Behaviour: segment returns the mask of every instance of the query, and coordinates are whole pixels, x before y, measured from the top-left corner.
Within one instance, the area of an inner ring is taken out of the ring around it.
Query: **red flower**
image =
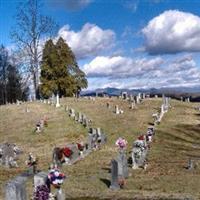
[[[63,150],[63,154],[66,155],[64,156],[69,158],[72,154],[73,153],[72,150],[67,147],[64,147]]]
[[[143,135],[142,135],[138,137],[138,140],[145,140],[145,136]]]
[[[84,147],[84,146],[79,143],[77,143],[77,148],[78,146],[79,151],[83,151]]]

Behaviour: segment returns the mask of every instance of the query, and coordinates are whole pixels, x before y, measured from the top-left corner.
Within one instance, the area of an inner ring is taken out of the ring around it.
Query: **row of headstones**
[[[126,92],[122,92],[121,97],[123,100],[127,100],[131,102],[134,101],[138,104],[139,102],[140,104],[142,100],[146,98],[146,94],[144,93],[139,93],[135,96],[131,94],[129,94]]]
[[[88,128],[91,123],[91,118],[90,120],[87,116],[86,118],[86,115],[81,113],[82,112],[77,112],[73,109],[71,108],[69,109],[67,105],[65,109],[68,113],[69,115],[69,116],[77,122],[81,124],[85,127]]]
[[[54,106],[57,108],[61,106],[60,103],[59,95],[57,94],[55,98],[54,94],[51,98],[47,99],[40,99],[40,102],[46,104]]]
[[[7,167],[8,168],[18,167],[17,161],[18,157],[22,152],[19,147],[15,144],[3,143],[4,144],[0,144],[0,165],[3,166]]]
[[[165,113],[167,113],[170,107],[171,107],[170,102],[170,97],[166,97],[163,95],[161,109],[160,107],[160,112],[155,113],[151,116],[154,118],[154,125],[156,125],[160,124]]]
[[[132,156],[132,168],[135,169],[141,167],[145,169],[146,169],[147,165],[147,157],[148,151],[150,148],[150,144],[151,144],[153,140],[153,136],[155,135],[155,126],[158,122],[158,121],[160,122],[165,112],[167,112],[170,107],[170,102],[169,104],[170,98],[166,97],[163,94],[163,103],[161,107],[161,112],[152,115],[156,115],[156,118],[153,126],[149,126],[147,130],[146,134],[139,136],[137,140],[133,143]]]
[[[88,137],[86,142],[85,143],[69,144],[62,148],[56,147],[53,151],[53,163],[57,165],[57,166],[61,166],[62,164],[71,165],[83,159],[90,153],[95,150],[99,149],[101,146],[105,144],[107,139],[105,133],[99,128],[90,128],[88,132]],[[67,156],[65,152],[66,151],[68,151],[69,152]]]
[[[133,96],[131,93],[129,96],[127,92],[122,92],[122,96],[121,96],[123,100],[128,100],[130,104],[129,108],[131,109],[135,109],[136,108],[136,104],[140,104],[146,97],[146,94],[144,93],[141,94],[140,92],[137,96]],[[117,106],[116,104],[114,113],[117,114],[123,114],[124,112],[121,108],[120,110],[118,104]],[[107,102],[107,108],[109,108],[109,104]]]
[[[190,97],[185,98],[185,100],[182,96],[180,99],[182,103],[184,101],[190,103]]]

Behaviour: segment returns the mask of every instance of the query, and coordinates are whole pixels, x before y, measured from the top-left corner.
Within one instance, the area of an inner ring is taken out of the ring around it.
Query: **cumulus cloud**
[[[159,88],[159,87],[182,86],[189,86],[200,85],[200,71],[195,61],[191,55],[185,55],[176,59],[167,61],[160,57],[156,57],[151,59],[143,58],[131,59],[133,58],[117,56],[113,57],[97,57],[89,63],[84,65],[83,69],[89,78],[96,78],[103,79],[101,85],[98,81],[98,87],[107,87],[130,88],[149,88],[154,87]]]
[[[69,25],[66,25],[60,29],[58,33],[58,37],[62,37],[68,44],[72,49],[78,59],[88,58],[88,57],[97,55],[104,50],[109,49],[113,47],[115,42],[115,32],[109,29],[104,30],[102,29],[98,26],[93,24],[87,23],[82,27],[81,31],[76,32],[72,30],[71,30]]]
[[[71,11],[75,11],[80,10],[84,8],[89,5],[92,1],[93,0],[49,0],[49,2],[52,6],[57,7]]]
[[[133,60],[132,58],[119,56],[107,57],[102,56],[98,56],[89,63],[84,65],[83,68],[88,77],[100,77],[119,78],[123,78],[145,76],[145,73],[150,73],[151,71],[155,71],[163,62],[162,58],[158,57],[151,59],[141,58],[143,59],[137,59]]]
[[[176,10],[169,10],[156,17],[151,20],[146,27],[143,28],[142,32],[145,38],[145,48],[148,53],[153,55],[158,54],[166,54],[164,53],[171,54],[181,52],[196,52],[200,51],[200,17],[189,13],[183,12]]]

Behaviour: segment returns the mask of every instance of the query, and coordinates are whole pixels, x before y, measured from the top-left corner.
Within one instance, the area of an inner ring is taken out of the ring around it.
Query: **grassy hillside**
[[[172,101],[172,109],[165,115],[161,124],[157,127],[155,140],[152,144],[149,156],[149,165],[146,171],[142,170],[134,170],[130,169],[130,176],[127,181],[125,189],[115,192],[108,189],[108,185],[110,178],[109,169],[111,159],[117,155],[115,144],[116,139],[120,136],[124,137],[129,141],[129,151],[133,142],[139,134],[145,133],[147,128],[152,121],[152,113],[159,109],[161,103],[161,99],[147,99],[134,110],[129,110],[129,103],[115,98],[109,99],[98,98],[95,102],[86,99],[82,99],[77,102],[73,98],[62,99],[62,105],[66,105],[82,112],[92,119],[94,127],[101,127],[108,136],[108,142],[101,150],[94,152],[84,159],[72,166],[63,166],[62,170],[67,176],[63,189],[69,197],[103,197],[130,198],[137,197],[143,199],[146,197],[161,197],[164,199],[172,199],[172,197],[192,197],[195,199],[200,199],[200,167],[192,171],[185,170],[189,156],[200,158],[200,123],[199,119],[200,115],[194,108],[197,104],[190,103],[190,104],[177,101]],[[31,152],[39,157],[39,169],[43,170],[47,170],[52,158],[52,149],[56,146],[61,146],[67,143],[80,141],[86,139],[87,134],[87,130],[80,125],[69,118],[63,107],[57,109],[49,105],[38,103],[31,103],[18,106],[14,105],[0,106],[0,143],[7,141],[11,143],[15,143],[23,149],[23,154],[18,162],[21,168],[15,169],[10,169],[0,168],[0,184],[2,189],[5,181],[26,169],[25,162],[28,153]],[[36,122],[43,116],[49,117],[48,125],[43,134],[39,135],[33,133]],[[126,112],[121,115],[115,115],[113,112],[116,103]],[[110,102],[112,108],[107,110],[106,106],[106,102]],[[30,113],[25,112],[26,106],[28,106]],[[3,189],[1,190],[1,199]]]

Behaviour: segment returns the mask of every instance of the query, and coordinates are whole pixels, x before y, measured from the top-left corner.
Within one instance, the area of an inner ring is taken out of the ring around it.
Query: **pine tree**
[[[87,80],[86,80],[84,72],[81,71],[78,66],[75,56],[70,48],[65,42],[62,38],[59,38],[56,44],[57,45],[54,45],[52,40],[48,40],[45,45],[43,52],[43,55],[41,69],[41,91],[44,97],[48,97],[55,93],[56,96],[57,92],[60,96],[71,96],[75,93],[76,93],[82,89],[87,87]]]

